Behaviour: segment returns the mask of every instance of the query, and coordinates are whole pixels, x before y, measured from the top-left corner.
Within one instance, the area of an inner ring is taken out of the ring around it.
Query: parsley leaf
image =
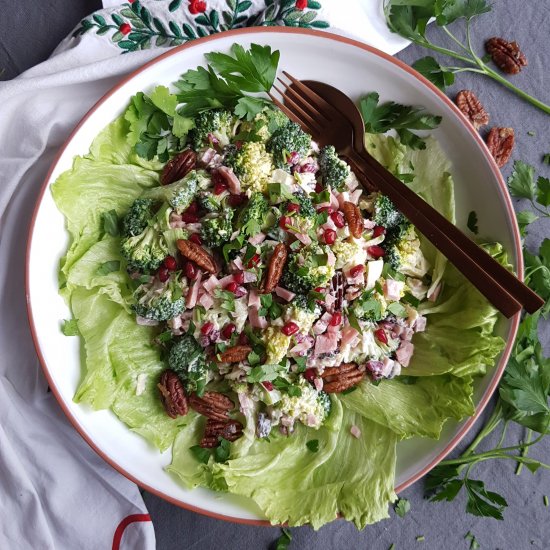
[[[62,321],[61,330],[65,336],[76,336],[81,334],[78,328],[78,319],[72,319],[68,320],[66,319]]]
[[[393,102],[387,102],[379,105],[379,96],[376,92],[372,92],[360,99],[360,107],[367,133],[384,133],[392,129],[396,130],[403,143],[415,149],[425,149],[425,142],[409,130],[424,130],[436,128],[441,121],[441,117],[432,115],[420,108],[398,104]]]
[[[443,90],[454,83],[455,77],[453,72],[443,67],[431,56],[427,56],[418,60],[412,64],[412,67],[436,86],[440,89]]]
[[[530,200],[534,200],[536,192],[535,182],[534,181],[534,168],[522,161],[514,161],[513,171],[507,182],[511,195],[517,198],[526,198]]]
[[[289,546],[292,539],[292,538],[291,534],[289,530],[285,528],[281,528],[282,533],[281,536],[278,538],[276,543],[275,550],[287,550]]]
[[[394,509],[397,515],[402,518],[410,511],[410,504],[409,500],[399,498],[394,507]]]
[[[198,444],[189,448],[189,450],[194,457],[197,461],[205,464],[208,463],[209,459],[211,455],[211,451],[205,448],[200,447]]]
[[[538,219],[539,219],[537,215],[530,211],[522,211],[518,213],[517,212],[516,216],[521,236],[525,238],[526,232],[526,227]]]
[[[497,493],[486,490],[483,482],[479,480],[466,479],[464,484],[467,492],[467,500],[466,511],[474,515],[484,517],[492,517],[499,520],[503,520],[502,512],[507,505],[506,501],[502,496]]]
[[[478,226],[478,219],[477,214],[475,211],[471,211],[468,216],[467,222],[467,226],[469,230],[473,233],[477,235],[479,231]]]
[[[485,0],[435,0],[434,8],[436,19],[438,25],[447,25],[460,18],[470,19],[478,15],[491,11],[491,7],[486,4]]]
[[[550,205],[550,179],[543,177],[538,177],[536,187],[537,185],[537,202],[541,204],[546,207]]]
[[[470,543],[470,550],[477,550],[481,547],[480,546],[474,535],[469,531],[468,532],[464,537],[464,539],[469,541]]]
[[[271,381],[275,380],[280,372],[283,368],[279,365],[268,364],[264,364],[264,365],[253,367],[247,376],[247,381],[252,383],[257,382]]]
[[[238,117],[250,120],[269,103],[264,98],[246,95],[250,93],[268,92],[272,87],[276,74],[280,55],[279,51],[272,51],[270,47],[252,44],[247,51],[240,44],[234,44],[229,54],[214,52],[206,54],[208,64],[206,68],[202,67],[185,72],[175,84],[178,90],[177,99],[186,104],[179,109],[179,114],[185,117],[196,116],[199,112],[209,109],[222,107],[232,110]]]
[[[230,442],[222,437],[219,437],[220,442],[219,446],[215,448],[214,453],[214,458],[216,462],[222,463],[227,461],[230,455]]]
[[[550,153],[546,153],[548,154],[544,154],[543,157],[542,162],[547,165],[550,165]]]

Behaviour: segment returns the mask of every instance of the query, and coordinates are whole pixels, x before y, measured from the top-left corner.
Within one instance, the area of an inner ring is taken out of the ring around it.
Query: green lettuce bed
[[[168,469],[189,489],[201,485],[250,497],[257,503],[272,523],[311,524],[315,529],[342,514],[359,528],[388,517],[388,504],[395,500],[394,485],[397,441],[415,436],[438,438],[447,418],[461,419],[473,413],[473,377],[483,375],[503,348],[503,341],[492,334],[498,314],[472,286],[427,243],[422,244],[434,268],[434,285],[442,279],[445,287],[437,302],[423,312],[429,317],[427,331],[414,335],[415,355],[405,377],[382,381],[378,386],[364,381],[357,391],[333,399],[333,410],[326,424],[318,431],[300,426],[291,438],[276,435],[268,441],[244,437],[232,444],[230,459],[224,463],[200,463],[188,449],[199,442],[203,419],[194,413],[174,420],[166,416],[157,394],[158,375],[165,368],[155,347],[151,345],[156,329],[137,325],[128,307],[132,291],[119,250],[118,238],[102,232],[102,214],[114,209],[120,216],[144,189],[158,184],[160,166],[137,157],[126,141],[128,123],[120,117],[95,138],[89,154],[75,159],[72,169],[62,174],[51,187],[55,202],[65,217],[72,242],[60,265],[60,287],[78,324],[84,350],[84,375],[73,400],[96,409],[110,408],[132,430],[140,434],[161,451],[172,447],[173,459]],[[454,216],[453,184],[444,155],[435,141],[427,138],[427,149],[410,151],[388,136],[368,136],[369,150],[393,171],[415,173],[411,187],[452,220]],[[121,269],[106,274],[100,267],[107,262],[120,262]],[[135,394],[139,374],[146,375],[145,392]],[[500,245],[491,245],[492,254],[505,261]],[[316,438],[320,450],[312,453],[305,444]],[[360,428],[361,438],[349,437],[352,425]]]

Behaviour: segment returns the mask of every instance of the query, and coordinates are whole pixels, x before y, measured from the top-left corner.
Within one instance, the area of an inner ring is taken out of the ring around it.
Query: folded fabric
[[[0,172],[3,178],[0,190],[0,307],[2,314],[0,337],[0,462],[0,548],[35,549],[73,549],[125,548],[149,550],[155,547],[154,532],[137,486],[119,474],[94,453],[67,421],[48,389],[32,342],[27,320],[24,287],[25,255],[27,231],[40,187],[56,152],[77,122],[98,99],[124,76],[161,53],[158,49],[176,46],[194,38],[231,28],[253,25],[279,25],[326,30],[352,35],[392,53],[406,44],[390,34],[384,24],[379,0],[346,1],[258,0],[157,0],[121,2],[104,1],[105,8],[81,21],[72,35],[60,44],[51,59],[26,72],[15,80],[0,83]]]

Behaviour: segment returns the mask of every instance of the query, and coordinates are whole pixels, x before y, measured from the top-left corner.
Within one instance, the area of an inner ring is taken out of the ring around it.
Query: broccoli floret
[[[396,209],[392,201],[386,196],[378,193],[373,206],[374,210],[373,221],[378,225],[384,227],[387,231],[407,223],[406,219],[401,212]]]
[[[422,253],[420,246],[420,242],[411,223],[406,222],[400,226],[394,228],[383,243],[385,251],[384,260],[395,270],[415,278],[422,278],[427,272],[429,268],[429,264]]]
[[[269,210],[269,204],[265,196],[260,193],[254,193],[246,205],[241,211],[238,218],[238,226],[243,234],[247,236],[252,236],[260,232],[264,223],[267,214]]]
[[[356,318],[364,321],[377,322],[385,318],[386,303],[384,297],[375,291],[369,290],[370,291],[365,291],[352,303],[352,311]]]
[[[233,134],[233,129],[236,121],[231,112],[224,109],[212,109],[198,114],[195,120],[195,126],[188,134],[188,141],[195,150],[214,145],[222,147],[226,146],[230,141]]]
[[[179,375],[188,393],[195,392],[200,396],[204,393],[205,386],[208,381],[208,362],[205,353],[193,336],[186,334],[181,337],[171,348],[168,357],[168,361],[169,367]]]
[[[183,312],[185,308],[185,301],[182,295],[183,290],[178,275],[172,274],[169,279],[160,289],[157,282],[142,284],[135,291],[133,297],[135,301],[131,306],[137,315],[144,318],[157,321],[165,321],[174,318]]]
[[[324,421],[330,415],[331,407],[332,407],[331,400],[329,394],[321,390],[318,394],[317,398],[323,409],[325,413]]]
[[[322,182],[325,187],[330,187],[334,189],[341,189],[345,181],[350,174],[350,168],[346,162],[339,158],[333,145],[329,145],[324,147],[320,150],[318,159]]]
[[[286,126],[289,122],[288,117],[281,111],[275,108],[267,107],[257,114],[251,122],[244,121],[239,128],[239,133],[244,132],[249,133],[251,137],[251,141],[260,141],[264,143],[271,137],[271,135],[281,127]]]
[[[316,210],[311,200],[304,191],[300,189],[294,193],[294,198],[291,200],[286,202],[283,211],[292,212],[292,204],[299,205],[300,208],[298,212],[291,214],[291,223],[289,224],[292,230],[298,233],[307,234],[315,226],[316,218]]]
[[[168,254],[168,248],[162,232],[163,228],[162,223],[166,214],[166,208],[158,209],[158,203],[153,200],[145,198],[138,198],[133,203],[123,221],[123,234],[121,242],[121,251],[128,263],[128,267],[132,270],[137,270],[145,272],[156,270]]]
[[[266,150],[266,146],[262,143],[258,142],[245,142],[240,148],[234,147],[227,148],[225,153],[224,162],[227,166],[231,167],[240,180],[242,188],[260,192],[266,192],[269,180],[274,168],[272,155]]]
[[[359,243],[339,240],[333,245],[332,250],[336,258],[335,269],[342,269],[346,267],[350,268],[356,265],[362,265],[366,262],[367,256],[366,252]]]
[[[295,322],[299,327],[301,332],[308,333],[316,320],[321,314],[321,308],[317,303],[315,299],[309,299],[303,295],[297,295],[287,308],[285,319]]]
[[[162,200],[169,204],[178,214],[187,209],[193,200],[198,190],[210,185],[210,180],[205,171],[192,170],[184,178],[166,186],[161,186],[153,188],[145,192],[144,197],[158,200]]]
[[[277,168],[289,170],[288,157],[289,154],[295,152],[302,156],[307,155],[311,148],[311,136],[303,131],[297,123],[289,121],[286,125],[279,128],[275,131],[266,143],[267,150],[273,154],[274,163]]]
[[[334,266],[329,266],[326,260],[326,254],[324,249],[320,246],[311,246],[291,255],[285,267],[280,285],[297,294],[305,294],[317,287],[325,287],[334,275]]]
[[[199,192],[196,198],[198,203],[201,208],[210,212],[219,212],[223,207],[225,198],[229,195],[229,191],[225,191],[217,195],[210,191],[205,190]]]
[[[233,231],[232,226],[232,221],[234,213],[234,210],[228,208],[217,214],[211,214],[202,220],[201,235],[203,242],[206,246],[211,248],[220,246],[230,240]]]

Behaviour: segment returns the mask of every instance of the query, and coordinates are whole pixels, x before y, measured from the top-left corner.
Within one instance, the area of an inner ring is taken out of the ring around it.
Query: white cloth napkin
[[[50,59],[11,81],[0,83],[0,277],[0,502],[0,548],[23,550],[77,549],[81,550],[112,549],[152,550],[155,546],[154,531],[137,486],[119,474],[94,453],[70,425],[47,387],[33,346],[27,321],[24,288],[25,252],[28,228],[39,189],[56,152],[77,122],[96,101],[123,76],[160,54],[151,40],[151,48],[121,55],[120,38],[115,34],[137,4],[146,8],[167,26],[171,20],[196,26],[196,15],[188,13],[192,0],[184,0],[176,10],[170,11],[176,4],[169,0],[146,0],[140,3],[105,0],[105,9],[87,19],[98,25],[65,40]],[[389,34],[383,23],[380,0],[323,0],[316,19],[331,22],[331,31],[354,35],[391,53],[406,45]],[[208,10],[230,6],[232,0],[208,1]],[[265,8],[269,0],[254,0],[249,7],[250,12]],[[98,33],[103,21],[115,27]],[[123,26],[123,38],[131,36]],[[136,19],[130,19],[132,25],[140,27]]]

